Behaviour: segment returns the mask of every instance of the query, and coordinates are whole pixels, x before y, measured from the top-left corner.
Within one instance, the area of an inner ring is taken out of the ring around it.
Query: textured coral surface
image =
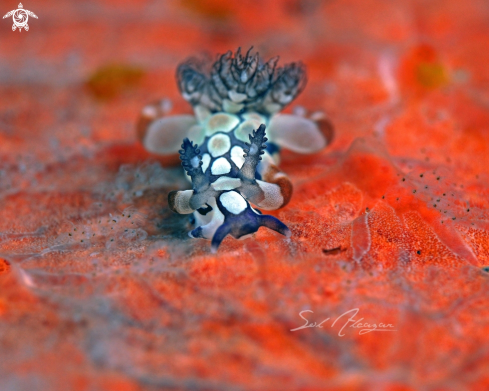
[[[279,390],[430,390],[489,390],[489,276],[484,267],[489,264],[489,67],[489,6],[486,0],[289,0],[47,1],[25,3],[40,19],[29,19],[30,31],[12,32],[10,18],[0,23],[0,391]],[[280,53],[283,63],[301,59],[308,67],[309,83],[297,102],[308,110],[325,110],[336,126],[334,141],[324,152],[310,157],[284,153],[280,167],[290,175],[296,189],[289,205],[273,214],[292,228],[290,240],[266,229],[243,241],[226,238],[216,254],[210,254],[208,241],[187,238],[189,219],[168,210],[167,192],[187,186],[180,167],[168,168],[138,144],[134,126],[141,106],[165,96],[173,101],[173,114],[191,111],[179,95],[174,77],[177,64],[188,56],[205,50],[214,53],[253,45],[266,58]],[[355,307],[362,322],[393,324],[393,331],[363,333],[345,322],[351,311],[331,326],[336,318]],[[324,326],[291,331],[305,323],[298,312],[306,310],[303,316]],[[15,2],[1,2],[4,14],[15,7]]]

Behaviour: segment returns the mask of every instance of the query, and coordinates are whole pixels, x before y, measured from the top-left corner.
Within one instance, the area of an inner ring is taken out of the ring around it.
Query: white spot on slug
[[[247,95],[242,93],[239,93],[233,90],[230,90],[228,93],[229,98],[234,102],[236,103],[240,103],[243,101],[247,98]]]
[[[223,157],[217,159],[212,165],[211,169],[211,173],[214,175],[221,175],[229,173],[231,170],[231,166],[227,159]]]
[[[231,159],[236,165],[239,169],[243,166],[245,160],[244,155],[244,149],[239,146],[234,146],[231,150]]]
[[[234,115],[226,113],[218,113],[213,115],[208,119],[206,129],[206,134],[211,135],[218,132],[223,132],[225,133],[230,131],[238,125],[240,121],[238,117]]]
[[[241,180],[238,178],[233,178],[226,176],[221,176],[223,177],[219,177],[216,181],[212,183],[212,187],[217,191],[222,190],[231,190],[241,186]]]
[[[202,157],[203,166],[202,164],[202,171],[205,173],[210,163],[211,159],[210,155],[206,153]]]
[[[209,140],[207,146],[210,153],[213,157],[217,157],[223,155],[228,152],[231,146],[231,141],[228,135],[222,134],[216,134]]]
[[[234,191],[232,191],[221,194],[220,199],[221,203],[229,212],[237,215],[245,210],[247,206],[247,203],[241,195]]]
[[[237,113],[243,109],[244,105],[245,104],[240,103],[236,103],[230,100],[226,99],[224,99],[223,102],[223,110],[230,113]]]
[[[250,119],[245,121],[236,129],[234,133],[237,139],[244,142],[249,142],[249,135],[253,133],[251,132],[258,129],[261,123],[258,120],[254,119]]]

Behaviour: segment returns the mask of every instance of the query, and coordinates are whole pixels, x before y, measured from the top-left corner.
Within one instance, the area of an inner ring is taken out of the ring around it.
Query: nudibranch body
[[[297,115],[277,114],[303,90],[306,81],[304,65],[297,63],[288,64],[282,68],[276,68],[277,57],[263,64],[257,54],[251,55],[251,50],[243,57],[239,49],[234,55],[230,52],[221,56],[213,63],[191,59],[178,67],[177,76],[180,89],[184,98],[192,104],[196,116],[185,115],[167,116],[161,104],[149,105],[143,109],[138,129],[144,145],[151,152],[166,156],[179,151],[182,164],[192,184],[192,190],[173,191],[169,195],[169,207],[179,214],[194,214],[196,228],[189,233],[190,237],[211,239],[213,252],[228,234],[236,238],[241,238],[253,233],[263,226],[290,237],[290,230],[277,218],[263,214],[252,206],[266,210],[274,210],[285,206],[292,196],[292,182],[278,167],[278,153],[282,147],[301,153],[314,153],[325,147],[326,140],[317,124],[324,118],[317,114],[311,120]]]

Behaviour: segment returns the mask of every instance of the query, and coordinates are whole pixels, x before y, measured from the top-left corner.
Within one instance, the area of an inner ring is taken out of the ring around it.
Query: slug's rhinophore
[[[217,249],[222,240],[229,234],[237,239],[256,232],[262,225],[290,237],[290,231],[287,226],[273,216],[264,215],[252,206],[267,210],[274,210],[282,207],[288,203],[292,194],[292,185],[289,179],[277,166],[279,150],[283,147],[299,153],[314,153],[325,147],[326,141],[321,128],[326,119],[318,112],[308,119],[303,116],[277,113],[292,101],[304,88],[306,81],[304,66],[300,63],[293,63],[277,69],[277,57],[263,63],[258,54],[251,55],[251,48],[244,57],[239,50],[235,54],[229,52],[219,57],[215,62],[192,58],[178,67],[177,76],[179,87],[183,96],[193,107],[196,116],[188,115],[166,116],[170,109],[168,100],[144,107],[138,126],[138,133],[147,151],[163,155],[170,156],[178,151],[183,166],[192,184],[192,190],[173,191],[169,195],[169,207],[179,214],[194,214],[196,228],[189,233],[190,237],[211,239],[213,252]]]

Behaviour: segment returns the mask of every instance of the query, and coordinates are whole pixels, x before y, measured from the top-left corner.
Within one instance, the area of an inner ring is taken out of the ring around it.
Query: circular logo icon
[[[13,20],[12,31],[16,31],[17,28],[21,33],[23,27],[24,31],[29,31],[29,25],[27,24],[29,16],[31,16],[37,19],[38,18],[33,12],[24,9],[22,3],[19,3],[18,8],[9,12],[3,16],[4,19],[12,15]]]
[[[22,9],[16,9],[13,15],[13,21],[16,26],[16,27],[21,28],[25,27],[27,25],[28,17],[26,10]]]

